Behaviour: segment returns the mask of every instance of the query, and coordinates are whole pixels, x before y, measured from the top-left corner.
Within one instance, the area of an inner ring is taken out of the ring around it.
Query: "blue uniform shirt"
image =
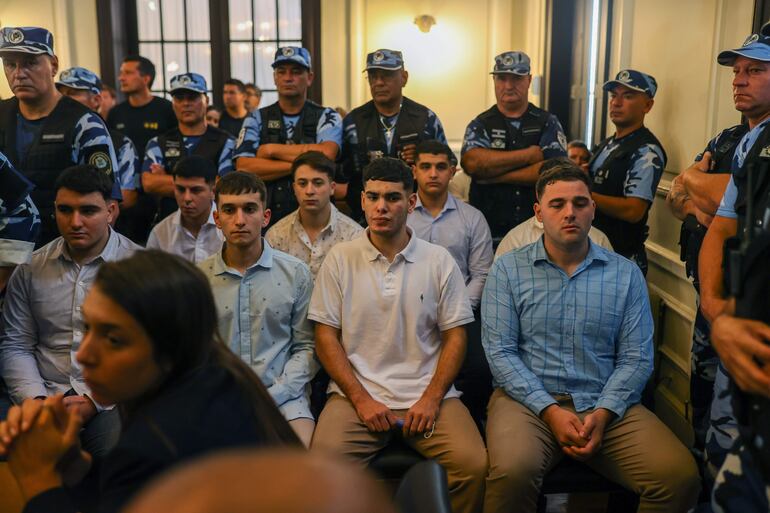
[[[171,174],[172,170],[167,168],[166,161],[158,141],[157,135],[148,141],[142,166],[142,172],[149,172],[151,164],[158,164],[166,168],[166,173]],[[228,138],[219,156],[218,163],[218,172],[219,176],[223,176],[233,170],[233,159],[232,157],[235,144],[233,138]],[[186,155],[190,155],[200,141],[201,136],[183,136],[183,141]]]
[[[567,143],[565,134],[558,120],[555,115],[548,113],[548,118],[544,127],[539,143],[545,159],[557,157],[567,157],[566,147]],[[461,153],[464,154],[469,150],[476,148],[484,148],[488,149],[492,148],[491,136],[481,122],[476,118],[468,124],[465,133]],[[521,124],[521,118],[506,118],[515,133],[517,133]]]
[[[255,157],[260,144],[260,135],[262,124],[262,118],[258,108],[245,118],[237,143],[233,158],[246,157]],[[318,122],[316,133],[316,143],[330,141],[336,143],[341,149],[342,141],[342,120],[339,114],[333,109],[326,107]],[[287,141],[294,137],[294,132],[300,119],[300,114],[290,116],[284,115],[283,120]]]
[[[132,190],[139,188],[140,182],[139,167],[140,169],[139,158],[136,149],[132,141],[124,135],[120,147],[117,151],[118,166],[116,176],[116,181],[121,189]]]
[[[665,166],[665,159],[662,149],[654,144],[645,144],[636,150],[630,158],[631,166],[627,171],[624,186],[624,196],[640,198],[652,203]],[[610,141],[598,154],[591,165],[590,173],[593,178],[609,156],[619,145],[612,136]]]
[[[537,242],[505,254],[496,260],[489,273],[482,298],[482,341],[496,386],[504,388],[508,395],[537,414],[556,401],[552,394],[570,394],[578,412],[605,407],[622,418],[627,408],[639,402],[646,383],[653,370],[653,324],[645,280],[637,265],[623,257],[591,243],[586,257],[571,277],[550,261],[541,238]]]
[[[437,115],[428,108],[428,115],[426,124],[423,131],[422,140],[428,140],[435,139],[444,144],[448,144],[442,124]],[[357,128],[355,124],[355,120],[353,116],[347,116],[342,121],[343,143],[346,148],[359,144]],[[391,150],[392,142],[394,131],[387,132],[385,126],[395,128],[398,120],[399,114],[392,116],[385,116],[379,115],[380,121],[380,129],[386,139],[387,149],[389,153]]]
[[[0,153],[0,266],[13,266],[27,262],[31,256],[40,227],[40,221],[39,212],[28,196],[33,187],[32,183],[17,171],[2,153]]]
[[[90,147],[97,146],[105,146],[111,162],[113,171],[116,179],[113,185],[112,198],[118,200],[122,200],[119,183],[117,179],[118,159],[106,126],[103,120],[96,113],[90,112],[85,114],[78,120],[72,148],[72,161],[79,165],[88,164],[88,154],[85,150]],[[35,138],[41,131],[45,118],[37,120],[27,120],[19,112],[17,116],[16,133],[17,137],[16,146],[17,154],[20,158],[25,155]]]
[[[731,168],[733,175],[743,167],[746,157],[761,133],[770,121],[770,119],[767,119],[746,133],[739,142],[734,155]],[[737,214],[735,210],[735,203],[738,191],[734,180],[734,176],[731,176],[716,214],[716,215],[727,218],[733,219],[737,219]]]

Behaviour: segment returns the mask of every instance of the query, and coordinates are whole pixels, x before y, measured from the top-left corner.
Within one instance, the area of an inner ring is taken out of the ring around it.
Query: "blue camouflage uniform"
[[[117,155],[117,165],[115,177],[118,187],[122,190],[135,190],[140,187],[139,164],[139,159],[137,151],[132,141],[120,131],[108,129]],[[57,88],[64,86],[74,89],[87,91],[92,94],[101,95],[103,85],[99,77],[91,71],[82,67],[73,67],[62,71],[56,84]]]
[[[92,165],[114,178],[114,172],[117,168],[117,157],[107,129],[102,119],[86,107],[67,97],[60,98],[56,107],[47,117],[35,120],[27,120],[21,113],[18,99],[14,97],[0,102],[0,120],[5,136],[0,142],[0,149],[17,170],[36,186],[30,195],[41,215],[41,231],[37,241],[38,246],[53,240],[59,234],[54,221],[53,206],[55,196],[54,187],[56,176],[65,168],[75,165]],[[49,31],[35,27],[5,27],[0,30],[0,57],[7,52],[53,56],[53,37]],[[113,199],[122,200],[120,188],[116,181],[113,190]]]
[[[754,449],[766,452],[767,442],[760,433],[752,432],[749,427],[738,423],[734,408],[736,399],[732,397],[732,390],[735,386],[721,363],[716,376],[711,416],[711,425],[707,437],[707,460],[712,470],[719,469],[712,496],[712,509],[718,513],[767,513],[770,509],[770,487],[761,470]],[[770,148],[767,130],[770,125],[770,120],[765,120],[749,131],[739,142],[733,161],[732,174],[716,215],[738,220],[739,228],[738,237],[743,237],[741,225],[748,230],[755,225],[755,219],[742,219],[738,214],[737,203],[739,196],[738,180],[744,183],[750,161],[754,162],[759,152],[764,153]],[[721,52],[717,59],[720,65],[732,66],[736,58],[740,56],[766,63],[770,61],[770,32],[765,24],[760,35],[754,34],[746,40],[741,48]],[[738,316],[743,306],[739,299],[736,311]],[[763,283],[762,295],[766,296],[767,283]],[[767,197],[759,197],[760,202],[767,203]],[[742,280],[751,280],[752,276],[741,276]],[[760,204],[755,212],[763,213]],[[746,396],[741,394],[741,404]],[[754,191],[744,191],[745,195]]]
[[[11,267],[27,262],[31,256],[40,227],[39,212],[28,195],[34,186],[17,171],[1,152],[0,154],[0,267]]]

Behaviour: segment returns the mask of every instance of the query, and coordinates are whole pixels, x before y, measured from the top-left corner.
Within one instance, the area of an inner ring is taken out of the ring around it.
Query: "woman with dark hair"
[[[11,409],[5,422],[0,423],[0,454],[5,454],[27,504],[24,512],[118,511],[137,491],[159,473],[186,460],[221,448],[241,446],[301,445],[257,376],[223,344],[218,334],[215,305],[208,281],[194,265],[178,257],[157,251],[142,251],[127,259],[103,264],[81,308],[87,330],[76,356],[94,400],[101,404],[116,404],[121,414],[122,432],[116,447],[101,461],[91,465],[90,456],[79,448],[77,433],[81,425],[76,411],[67,411],[60,396],[43,400],[31,399]]]

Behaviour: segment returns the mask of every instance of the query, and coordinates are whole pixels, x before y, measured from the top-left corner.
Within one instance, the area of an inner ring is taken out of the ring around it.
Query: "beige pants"
[[[452,509],[456,513],[469,513],[481,511],[487,467],[487,454],[480,434],[468,411],[458,398],[443,400],[433,435],[427,439],[421,434],[405,439],[407,443],[425,457],[436,459],[447,470],[449,491]],[[323,450],[346,456],[365,465],[383,448],[387,445],[392,436],[392,432],[370,432],[360,419],[349,400],[337,394],[332,394],[319,418],[312,443],[311,450]],[[395,415],[404,417],[407,410],[394,410]]]
[[[602,447],[586,464],[600,474],[641,496],[638,512],[683,513],[694,506],[699,489],[699,478],[695,463],[689,452],[657,417],[641,405],[635,405],[628,409],[624,417],[611,425],[605,430]],[[491,398],[488,408],[487,441],[490,463],[484,506],[484,513],[535,512],[543,476],[565,456],[546,423],[525,406],[512,399],[501,389],[496,389]],[[571,401],[567,400],[559,405],[575,412]],[[589,411],[577,414],[582,419]]]
[[[315,427],[315,423],[313,419],[305,418],[298,418],[288,422],[290,426],[301,441],[305,447],[309,447],[312,439]]]

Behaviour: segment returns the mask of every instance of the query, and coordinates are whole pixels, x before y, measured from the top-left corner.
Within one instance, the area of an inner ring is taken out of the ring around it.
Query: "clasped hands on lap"
[[[541,414],[541,418],[549,427],[557,441],[561,445],[563,453],[579,461],[585,461],[591,458],[601,447],[604,433],[606,426],[612,421],[614,414],[606,409],[600,408],[586,415],[582,421],[575,413],[556,404],[553,404],[544,409]]]
[[[371,432],[385,432],[399,426],[401,420],[390,408],[369,396],[352,402],[359,417]],[[406,438],[431,430],[437,418],[441,401],[423,395],[416,403],[409,408],[403,419],[402,433]]]
[[[41,399],[26,399],[21,405],[13,406],[4,421],[0,422],[0,455],[6,456],[10,469],[16,478],[23,496],[28,499],[46,490],[67,484],[72,485],[80,481],[90,469],[91,456],[80,448],[79,433],[84,422],[82,412],[90,409],[80,401],[74,401],[61,395]],[[93,404],[87,397],[83,399],[93,408]]]

